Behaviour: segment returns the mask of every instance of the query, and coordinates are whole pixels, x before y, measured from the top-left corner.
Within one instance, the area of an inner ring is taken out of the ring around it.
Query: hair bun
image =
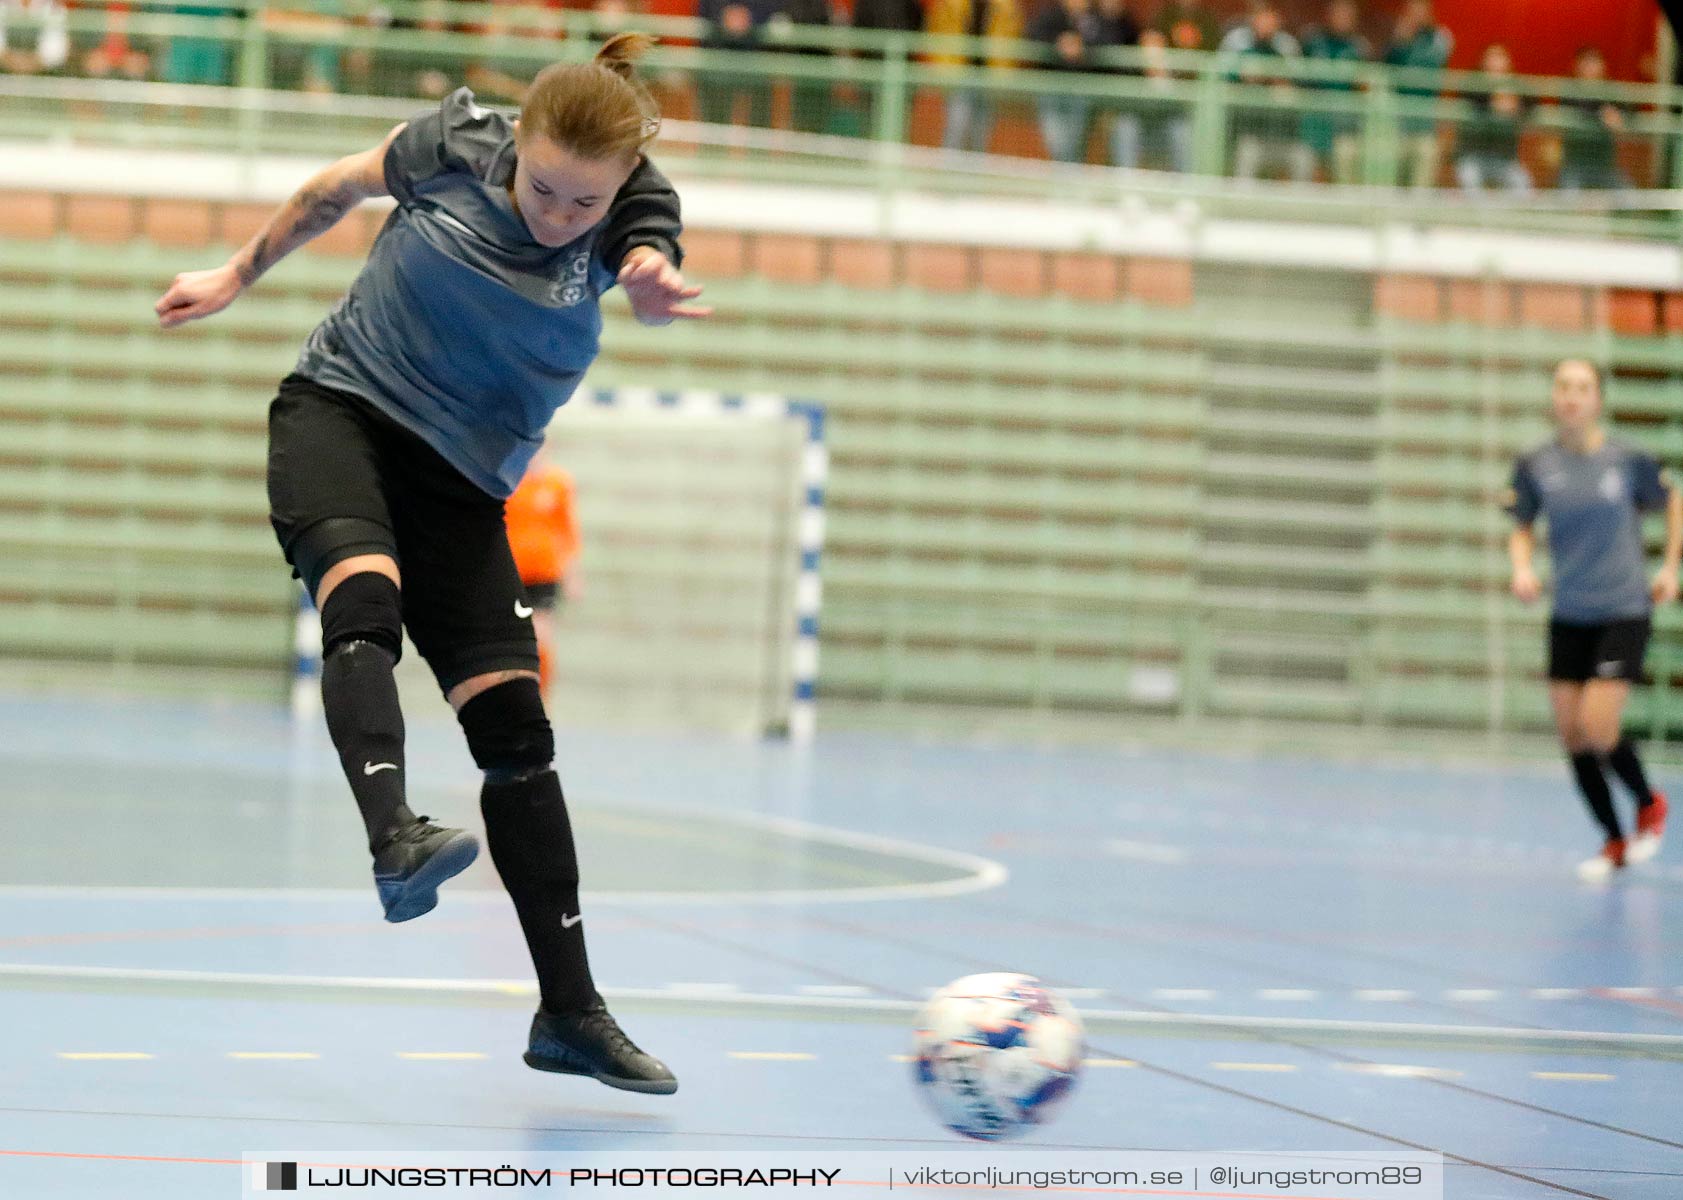
[[[640,32],[622,32],[609,37],[597,52],[594,62],[629,80],[635,76],[635,64],[655,45],[655,38]]]

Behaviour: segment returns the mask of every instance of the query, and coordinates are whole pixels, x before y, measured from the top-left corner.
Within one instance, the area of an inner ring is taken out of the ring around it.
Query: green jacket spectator
[[[1305,142],[1319,158],[1331,161],[1333,180],[1343,183],[1354,182],[1360,146],[1358,136],[1360,121],[1354,113],[1311,111],[1303,117],[1302,134]],[[1371,46],[1358,30],[1358,12],[1354,0],[1333,0],[1327,9],[1327,24],[1310,32],[1304,43],[1304,57],[1331,62],[1364,62],[1372,59]],[[1354,79],[1342,81],[1326,81],[1313,86],[1326,90],[1351,93],[1356,87]]]
[[[1630,186],[1630,181],[1617,163],[1618,136],[1628,125],[1628,115],[1623,107],[1604,101],[1589,99],[1567,99],[1560,104],[1560,116],[1566,127],[1561,134],[1561,162],[1557,186],[1567,190],[1620,188]],[[1605,61],[1598,47],[1583,47],[1575,59],[1574,78],[1585,83],[1600,83],[1606,79]]]
[[[1454,46],[1453,34],[1434,21],[1431,0],[1408,0],[1398,18],[1392,40],[1382,59],[1389,66],[1441,70],[1445,68]],[[1431,116],[1413,115],[1404,120],[1404,131],[1417,132],[1433,129],[1436,121]],[[1435,97],[1440,89],[1414,85],[1398,87],[1399,94],[1406,97]]]
[[[170,38],[163,57],[162,76],[169,83],[226,86],[231,84],[235,41],[201,35]],[[172,11],[179,16],[212,17],[238,17],[239,10],[200,5],[176,5]]]

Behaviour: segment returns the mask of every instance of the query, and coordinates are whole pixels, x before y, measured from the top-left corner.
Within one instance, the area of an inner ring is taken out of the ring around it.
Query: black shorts
[[[396,560],[401,574],[404,626],[445,692],[472,676],[503,669],[539,670],[536,640],[504,525],[504,501],[481,490],[420,438],[360,398],[294,374],[283,380],[269,413],[268,486],[272,524],[287,560],[314,596],[328,568],[356,554],[385,554]]]
[[[529,604],[535,609],[552,613],[560,607],[561,597],[561,586],[558,582],[528,582],[524,585]]]
[[[1641,681],[1643,661],[1652,625],[1648,618],[1632,618],[1592,624],[1580,624],[1550,621],[1548,679],[1566,682],[1584,682],[1596,679],[1615,679],[1636,683]]]

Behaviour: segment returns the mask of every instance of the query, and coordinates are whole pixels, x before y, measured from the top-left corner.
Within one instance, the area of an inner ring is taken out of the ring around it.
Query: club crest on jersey
[[[1599,486],[1599,491],[1604,498],[1611,501],[1621,498],[1624,490],[1624,483],[1622,474],[1618,468],[1609,468],[1602,476]]]
[[[580,254],[571,259],[549,289],[549,298],[552,303],[562,306],[572,306],[581,302],[587,294],[586,284],[588,279],[590,262],[588,254]]]

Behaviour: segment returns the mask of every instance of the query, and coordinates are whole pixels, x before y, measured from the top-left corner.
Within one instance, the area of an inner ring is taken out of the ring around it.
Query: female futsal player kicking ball
[[[1630,862],[1646,861],[1658,852],[1666,819],[1667,799],[1650,787],[1633,744],[1621,732],[1622,715],[1632,684],[1640,679],[1653,604],[1676,601],[1683,544],[1683,500],[1652,457],[1608,438],[1602,424],[1601,375],[1590,362],[1568,359],[1555,369],[1552,394],[1556,438],[1517,461],[1508,508],[1518,524],[1510,539],[1513,593],[1526,603],[1537,599],[1543,589],[1533,566],[1533,524],[1540,515],[1547,519],[1554,580],[1548,670],[1550,697],[1559,736],[1584,799],[1605,836],[1604,850],[1579,866],[1581,877],[1598,880]],[[1661,568],[1650,582],[1645,576],[1640,514],[1664,506],[1667,539]],[[1627,844],[1603,769],[1604,759],[1639,803],[1635,839]]]
[[[578,862],[539,689],[537,644],[503,524],[504,500],[519,482],[556,408],[567,400],[598,352],[600,294],[618,282],[645,325],[709,315],[680,275],[678,197],[641,151],[658,129],[658,113],[633,68],[651,40],[630,33],[608,40],[592,63],[548,68],[533,81],[517,123],[477,106],[466,88],[391,132],[378,147],[340,160],[311,178],[225,266],[179,275],[155,307],[164,327],[216,314],[289,252],[331,227],[363,198],[390,195],[398,201],[348,294],[313,332],[270,409],[269,490],[272,522],[287,559],[315,596],[323,627],[322,688],[327,725],[366,825],[378,890],[388,921],[407,921],[434,908],[439,884],[467,867],[478,851],[472,834],[430,824],[405,806],[404,729],[393,673],[405,625],[456,713],[484,781],[480,802],[491,855],[518,912],[542,993],[525,1060],[538,1069],[591,1076],[613,1087],[664,1094],[677,1089],[672,1072],[630,1042],[603,1005],[589,973],[578,901]]]

